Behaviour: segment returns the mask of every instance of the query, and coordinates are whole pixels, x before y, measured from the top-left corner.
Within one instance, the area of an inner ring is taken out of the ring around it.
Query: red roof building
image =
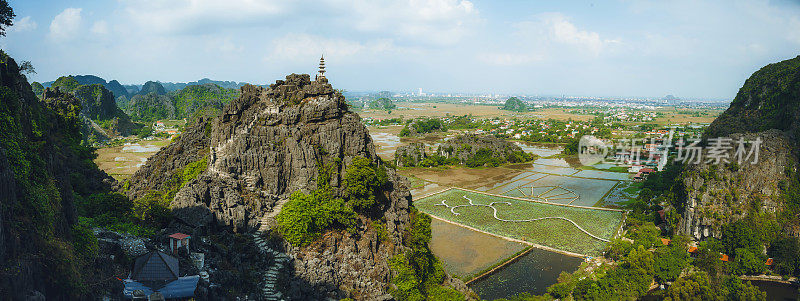
[[[729,261],[729,258],[727,254],[722,254],[720,260],[725,262]]]
[[[663,245],[669,245],[671,241],[670,239],[662,238],[660,239]]]
[[[182,247],[185,247],[187,252],[189,251],[189,241],[191,236],[186,234],[180,233],[175,233],[170,235],[169,234],[170,242],[170,249],[173,254],[177,254],[178,250]]]

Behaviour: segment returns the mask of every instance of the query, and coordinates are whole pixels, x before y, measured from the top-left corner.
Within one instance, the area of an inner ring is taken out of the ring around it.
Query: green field
[[[491,195],[454,188],[443,192],[416,200],[414,204],[420,211],[453,222],[471,227],[497,235],[521,240],[565,251],[590,255],[599,255],[607,243],[586,233],[568,221],[561,219],[547,219],[531,221],[526,220],[548,217],[566,218],[572,221],[592,235],[607,240],[612,239],[623,218],[623,212],[584,208],[579,208],[522,200],[514,198]],[[468,199],[472,200],[472,206]]]

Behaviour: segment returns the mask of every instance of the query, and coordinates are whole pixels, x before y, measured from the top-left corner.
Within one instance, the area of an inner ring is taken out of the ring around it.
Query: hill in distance
[[[526,103],[519,99],[515,97],[510,97],[502,108],[504,110],[506,110],[518,112],[523,112],[528,111],[528,109]]]

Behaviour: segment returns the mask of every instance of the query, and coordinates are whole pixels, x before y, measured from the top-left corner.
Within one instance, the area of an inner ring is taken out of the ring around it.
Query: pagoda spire
[[[324,55],[322,55],[320,59],[318,75],[316,76],[317,80],[322,79],[320,78],[325,78],[325,62]]]

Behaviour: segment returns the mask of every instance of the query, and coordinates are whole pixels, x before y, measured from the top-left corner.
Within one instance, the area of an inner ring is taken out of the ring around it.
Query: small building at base
[[[181,277],[179,273],[179,262],[177,258],[165,253],[158,251],[152,251],[144,255],[140,256],[135,260],[132,271],[127,279],[123,280],[124,289],[122,294],[128,299],[136,299],[142,295],[150,297],[154,296],[160,296],[165,299],[180,299],[194,297],[199,279],[198,275]]]
[[[175,233],[170,235],[169,234],[170,241],[169,246],[170,244],[170,250],[172,254],[177,254],[178,250],[182,247],[186,248],[187,254],[189,251],[189,241],[191,236],[186,234],[180,233]]]

